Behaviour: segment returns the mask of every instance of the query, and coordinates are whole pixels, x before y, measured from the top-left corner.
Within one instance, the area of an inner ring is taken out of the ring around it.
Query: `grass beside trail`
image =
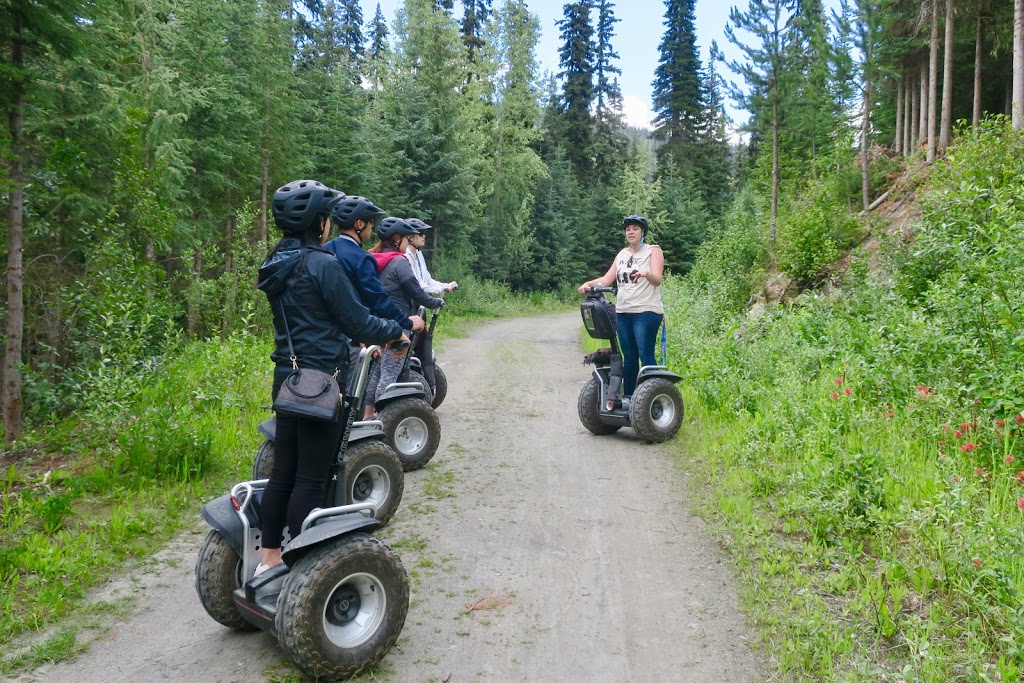
[[[202,503],[226,491],[230,483],[249,477],[253,454],[262,439],[255,427],[266,417],[271,375],[269,333],[248,333],[180,346],[170,357],[104,368],[91,378],[90,394],[95,398],[58,423],[37,426],[5,457],[8,467],[0,473],[0,627],[0,674],[4,675],[76,655],[85,646],[80,635],[97,624],[102,612],[117,612],[123,605],[84,602],[89,589],[101,585],[131,562],[148,557],[175,534],[196,524]],[[566,310],[567,299],[551,295],[516,295],[498,284],[470,281],[450,296],[434,333],[438,339],[463,335],[479,320]]]

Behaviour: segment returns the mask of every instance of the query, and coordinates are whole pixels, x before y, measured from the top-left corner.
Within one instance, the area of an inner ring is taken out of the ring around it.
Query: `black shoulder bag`
[[[292,370],[282,384],[272,406],[278,415],[328,421],[337,421],[342,400],[340,389],[337,381],[338,369],[332,374],[312,369],[299,369],[283,304],[279,304],[285,328]]]

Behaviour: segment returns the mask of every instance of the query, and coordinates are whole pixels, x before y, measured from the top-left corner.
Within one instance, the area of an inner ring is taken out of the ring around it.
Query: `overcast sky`
[[[618,64],[622,72],[620,84],[624,99],[624,111],[628,124],[639,127],[648,127],[652,114],[651,109],[652,83],[658,62],[658,46],[662,37],[665,7],[664,0],[630,0],[615,3],[615,14],[620,21],[616,24],[613,44],[620,57]],[[739,52],[725,39],[724,30],[732,3],[720,0],[697,0],[696,9],[697,39],[701,52],[702,64],[706,66],[711,41],[716,41],[727,58],[739,58]],[[537,58],[542,70],[558,73],[559,33],[555,23],[563,17],[563,1],[526,0],[531,12],[539,16],[542,34],[537,50]],[[401,4],[401,0],[379,0],[382,10],[390,25],[396,8]],[[378,4],[376,0],[361,0],[365,21],[371,19]],[[825,0],[826,7],[838,7],[838,0]],[[461,5],[456,2],[455,17],[461,19]],[[733,111],[732,118],[745,119],[745,114]],[[726,69],[723,75],[732,81],[736,77]],[[741,9],[746,10],[746,0],[739,4]],[[494,0],[493,6],[500,6],[502,0]]]

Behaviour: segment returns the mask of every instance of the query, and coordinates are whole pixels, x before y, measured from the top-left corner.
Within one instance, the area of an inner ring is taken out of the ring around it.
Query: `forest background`
[[[623,125],[613,1],[589,0],[563,5],[559,74],[542,80],[536,59],[539,25],[522,0],[406,0],[390,26],[379,11],[365,18],[359,2],[337,0],[0,0],[0,99],[9,123],[0,135],[7,258],[3,411],[6,474],[0,580],[19,588],[2,597],[1,636],[42,625],[76,586],[48,584],[55,554],[80,558],[83,545],[123,542],[151,522],[101,497],[113,486],[134,489],[172,480],[187,486],[161,495],[184,496],[240,445],[236,432],[252,434],[254,387],[265,387],[267,312],[252,275],[276,237],[267,202],[280,183],[306,176],[435,225],[427,252],[436,275],[465,284],[452,305],[455,315],[503,314],[570,298],[577,284],[603,271],[622,243],[620,221],[628,212],[648,215],[671,272],[666,288],[673,339],[672,365],[683,374],[691,410],[702,426],[683,439],[719,489],[711,504],[734,526],[729,538],[763,590],[753,600],[780,636],[768,644],[782,671],[896,680],[1015,680],[1024,664],[1021,556],[1000,554],[1020,545],[1024,474],[1015,470],[1022,398],[1020,117],[1024,101],[1024,0],[857,0],[828,12],[819,0],[754,0],[732,11],[725,33],[742,58],[725,61],[717,44],[701,61],[692,0],[666,0],[653,88],[653,131]],[[870,211],[898,188],[921,220],[897,233]],[[74,473],[45,467],[54,453],[86,453]],[[740,144],[727,115],[727,97],[749,114]],[[80,507],[85,499],[102,510],[91,523]],[[790,598],[785,610],[765,602],[772,593]],[[838,602],[852,622],[828,620]],[[784,550],[767,540],[784,532]]]

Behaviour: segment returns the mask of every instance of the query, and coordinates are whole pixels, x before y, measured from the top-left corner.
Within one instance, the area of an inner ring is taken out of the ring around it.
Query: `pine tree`
[[[353,84],[357,86],[361,84],[361,74],[365,67],[365,43],[362,31],[363,18],[359,0],[344,0],[339,9],[339,15],[341,39],[341,44],[344,48],[351,73]]]
[[[475,63],[477,53],[485,44],[483,36],[485,27],[492,13],[492,0],[463,0],[464,11],[460,26],[461,33],[467,50],[469,64]]]
[[[725,106],[723,79],[718,72],[718,66],[725,61],[716,42],[711,42],[708,64],[703,75],[703,91],[705,96],[700,127],[698,157],[695,166],[696,185],[699,189],[708,216],[716,219],[722,217],[732,200],[732,163],[728,129],[729,121]],[[666,181],[666,189],[672,184]]]
[[[66,56],[74,51],[81,29],[80,18],[84,16],[88,4],[79,0],[40,0],[32,2],[3,3],[0,7],[0,49],[3,55],[0,65],[1,103],[8,122],[8,146],[6,164],[8,191],[7,321],[2,394],[2,406],[5,442],[10,445],[23,431],[22,380],[24,316],[23,286],[25,273],[23,260],[25,164],[25,145],[23,131],[26,96],[35,88],[31,67],[34,61],[51,49],[56,56]]]
[[[615,63],[619,56],[612,46],[614,35],[614,24],[620,20],[614,16],[614,3],[609,0],[596,0],[598,15],[595,46],[594,95],[595,101],[593,155],[595,175],[600,184],[610,183],[628,143],[623,133],[622,95],[617,78],[621,71]]]
[[[734,98],[749,109],[757,122],[767,117],[767,124],[772,146],[770,223],[770,239],[774,240],[777,223],[780,180],[780,135],[783,117],[783,61],[789,30],[790,0],[749,0],[748,10],[744,13],[733,7],[730,13],[730,23],[726,28],[726,37],[743,52],[746,62],[732,61],[729,66],[746,81],[749,92],[733,89]],[[737,30],[753,34],[754,42],[748,46],[735,35]]]
[[[591,172],[592,125],[591,106],[594,99],[595,45],[590,17],[591,1],[586,0],[563,5],[564,18],[557,22],[562,42],[559,52],[561,70],[559,76],[563,83],[561,102],[562,120],[561,131],[567,155],[580,177],[585,177]]]
[[[701,66],[694,25],[696,0],[665,0],[666,7],[664,24],[666,28],[659,46],[659,61],[653,84],[653,103],[656,116],[654,135],[665,143],[658,151],[659,162],[665,166],[670,160],[680,169],[692,169],[703,110],[704,93],[701,78]]]

